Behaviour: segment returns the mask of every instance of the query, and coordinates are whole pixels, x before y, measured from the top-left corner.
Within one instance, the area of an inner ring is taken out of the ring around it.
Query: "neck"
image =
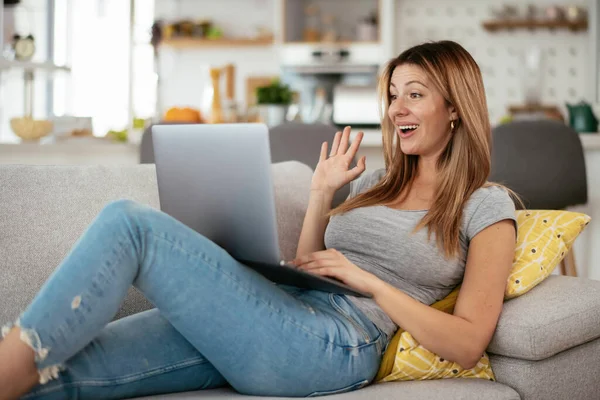
[[[420,156],[418,162],[416,181],[421,185],[435,185],[437,177],[437,157],[432,157]]]

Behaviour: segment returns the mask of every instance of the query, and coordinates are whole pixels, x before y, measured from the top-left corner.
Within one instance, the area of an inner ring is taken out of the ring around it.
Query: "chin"
[[[402,153],[406,154],[407,155],[419,155],[420,153],[418,149],[414,146],[408,145],[401,143],[401,147]]]

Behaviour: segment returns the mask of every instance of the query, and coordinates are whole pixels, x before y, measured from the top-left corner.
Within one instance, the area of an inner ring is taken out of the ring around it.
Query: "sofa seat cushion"
[[[519,297],[505,302],[495,333],[487,349],[488,353],[527,360],[542,360],[575,346],[585,343],[600,337],[600,281],[571,277],[552,275],[533,290]],[[494,362],[491,367],[495,369]]]
[[[429,400],[450,399],[473,400],[520,400],[519,394],[513,389],[503,384],[477,379],[445,379],[441,380],[393,382],[374,384],[359,390],[342,394],[330,395],[323,398],[334,400],[389,400],[408,399]],[[216,389],[138,398],[140,400],[144,399],[187,400],[264,399],[284,399],[280,397],[247,396],[239,394],[228,388]]]

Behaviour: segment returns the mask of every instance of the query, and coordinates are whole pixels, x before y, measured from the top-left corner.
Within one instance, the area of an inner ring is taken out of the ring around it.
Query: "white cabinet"
[[[381,37],[379,26],[379,22],[382,11],[382,0],[283,0],[283,43],[304,42],[379,42]],[[370,29],[374,25],[374,29]]]
[[[308,73],[314,73],[306,68],[307,66],[341,65],[345,65],[349,70],[344,72],[369,73],[368,66],[378,65],[385,61],[385,55],[382,46],[378,43],[368,43],[350,42],[348,43],[295,43],[282,46],[280,51],[282,66],[292,66],[305,67],[301,72]],[[343,71],[335,71],[339,73]]]
[[[393,16],[395,12],[395,0],[282,0],[282,9],[281,42],[280,57],[282,66],[295,66],[298,73],[371,73],[374,66],[379,67],[384,64],[393,56],[394,40]],[[316,71],[310,67],[328,68],[333,65],[345,67],[342,69]],[[331,22],[333,22],[335,34],[330,36]]]

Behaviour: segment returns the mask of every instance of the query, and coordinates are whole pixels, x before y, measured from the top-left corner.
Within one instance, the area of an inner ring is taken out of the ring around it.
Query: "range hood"
[[[282,66],[287,72],[299,74],[377,74],[379,67],[377,54],[377,47],[373,48],[368,46],[352,46],[317,44],[316,45],[296,46],[287,47],[283,49]]]

